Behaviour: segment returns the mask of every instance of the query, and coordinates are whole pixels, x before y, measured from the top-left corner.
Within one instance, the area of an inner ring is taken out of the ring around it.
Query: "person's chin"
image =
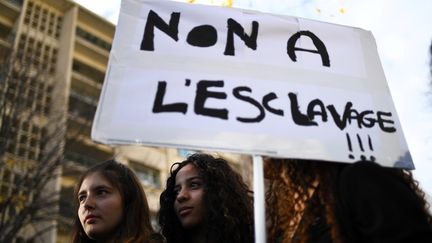
[[[191,230],[197,227],[197,223],[192,219],[185,219],[182,223],[183,228],[188,229],[186,230]]]
[[[86,230],[86,233],[89,238],[94,240],[99,239],[102,234],[101,233],[97,226],[92,226],[92,227]]]

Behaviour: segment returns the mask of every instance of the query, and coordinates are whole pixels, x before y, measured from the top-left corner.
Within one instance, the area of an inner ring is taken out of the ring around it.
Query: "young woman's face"
[[[192,229],[200,226],[203,220],[205,208],[204,203],[204,183],[202,178],[200,177],[198,169],[192,164],[188,164],[179,170],[176,176],[175,183],[175,188],[174,190],[177,194],[176,201],[175,199],[174,206],[175,212],[178,218],[182,225],[186,229]]]
[[[123,213],[123,204],[120,192],[117,188],[112,186],[110,182],[103,176],[97,172],[88,175],[83,181],[79,190],[78,196],[79,204],[78,214],[82,227],[89,238],[94,239],[107,239],[114,234],[122,219]]]

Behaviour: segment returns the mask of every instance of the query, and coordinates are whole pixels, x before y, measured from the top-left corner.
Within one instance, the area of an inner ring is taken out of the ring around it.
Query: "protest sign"
[[[412,160],[389,91],[372,34],[361,29],[287,16],[266,14],[245,10],[163,1],[123,0],[106,76],[92,130],[92,139],[109,144],[137,144],[235,152],[257,155],[342,162],[351,163],[360,160],[371,160],[390,167],[413,168]]]

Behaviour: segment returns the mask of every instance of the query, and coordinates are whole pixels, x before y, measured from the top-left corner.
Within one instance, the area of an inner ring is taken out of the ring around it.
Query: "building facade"
[[[158,209],[158,201],[172,163],[183,159],[190,151],[180,149],[124,146],[114,147],[94,143],[90,138],[91,126],[105,74],[111,45],[115,30],[114,25],[74,2],[67,0],[0,0],[0,65],[9,67],[0,73],[0,127],[1,131],[0,204],[8,198],[13,198],[13,202],[30,202],[39,195],[31,185],[22,185],[18,182],[26,173],[30,173],[41,163],[49,164],[54,161],[60,161],[61,166],[53,168],[51,179],[42,190],[60,192],[60,203],[53,208],[60,212],[60,217],[55,217],[47,224],[55,227],[42,235],[34,236],[40,226],[36,224],[21,230],[16,242],[68,242],[74,211],[72,203],[72,193],[78,176],[87,168],[98,162],[113,158],[131,167],[141,180],[147,195],[152,214],[155,216]],[[251,159],[247,155],[223,154],[233,163],[233,167],[241,173],[251,186]],[[22,209],[15,206],[14,210],[8,209],[9,215]]]

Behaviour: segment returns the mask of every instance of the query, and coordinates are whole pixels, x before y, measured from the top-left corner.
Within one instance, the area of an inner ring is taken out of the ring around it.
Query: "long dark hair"
[[[344,222],[340,222],[340,212],[336,209],[340,206],[338,200],[339,176],[342,172],[349,164],[341,163],[287,159],[267,159],[265,165],[265,176],[268,182],[266,196],[267,232],[268,242],[313,242],[310,228],[317,224],[317,219],[322,220],[321,225],[328,231],[328,235],[333,243],[347,242],[351,242],[343,227],[347,226]],[[403,184],[411,191],[416,200],[425,220],[430,225],[432,225],[432,217],[428,211],[429,206],[426,201],[424,192],[419,188],[418,184],[414,179],[411,172],[403,169],[393,168],[385,168],[375,165],[379,170]]]
[[[174,191],[176,175],[180,169],[189,164],[191,164],[197,168],[204,182],[204,202],[206,207],[203,226],[206,234],[206,242],[235,242],[244,243],[254,242],[253,199],[252,193],[244,182],[239,174],[234,171],[224,159],[220,158],[216,158],[207,154],[193,154],[184,161],[179,163],[175,163],[171,168],[170,175],[167,180],[166,189],[161,193],[160,200],[159,223],[163,234],[168,242],[190,242],[190,235],[182,226],[174,211],[174,203],[176,199],[176,195]]]
[[[89,175],[95,173],[99,173],[115,187],[119,190],[124,204],[123,218],[116,232],[114,242],[140,243],[145,242],[161,242],[161,236],[155,232],[151,225],[149,208],[145,194],[139,181],[134,173],[126,166],[113,160],[108,160],[93,167],[86,171],[81,177],[75,188],[74,195],[74,200],[76,207],[75,213],[77,212],[79,207],[78,192],[84,179]],[[85,243],[96,242],[88,237],[85,232],[76,213],[74,222],[73,243]]]

